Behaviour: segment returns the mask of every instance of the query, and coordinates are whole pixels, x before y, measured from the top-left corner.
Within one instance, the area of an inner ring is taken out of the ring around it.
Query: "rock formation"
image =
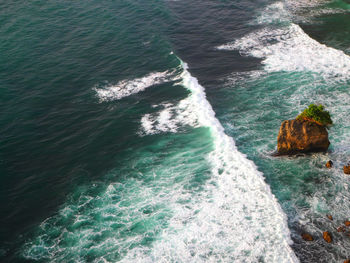
[[[323,231],[323,236],[324,240],[328,243],[331,243],[332,242],[332,238],[331,234],[327,231],[325,231],[324,233]]]
[[[341,226],[337,228],[337,232],[345,232],[346,231],[344,227],[342,226]]]
[[[330,159],[326,164],[327,169],[328,168],[332,168],[333,164],[333,163]]]
[[[328,137],[328,133],[326,127],[322,125],[317,124],[316,122],[304,120],[287,120],[282,122],[278,136],[278,143],[277,150],[279,155],[286,155],[300,153],[327,151],[330,144]]]
[[[331,215],[327,215],[327,218],[332,221],[333,220],[333,216]]]
[[[302,236],[303,240],[308,241],[313,241],[313,237],[309,234],[308,233],[304,233],[300,236]]]
[[[350,165],[346,165],[348,166],[344,166],[343,169],[344,173],[346,174],[350,174]]]

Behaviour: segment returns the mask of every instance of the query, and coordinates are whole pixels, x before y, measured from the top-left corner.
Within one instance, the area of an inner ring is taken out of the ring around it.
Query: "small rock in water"
[[[327,215],[327,217],[329,220],[333,220],[333,219],[332,215]]]
[[[344,222],[345,226],[350,226],[350,221],[346,221]]]
[[[326,164],[327,169],[328,168],[332,168],[333,167],[333,163],[330,159]]]
[[[331,234],[327,231],[325,231],[324,233],[323,231],[323,236],[324,240],[328,243],[331,243],[332,242],[332,238]]]
[[[350,174],[350,165],[346,165],[348,166],[344,166],[343,169],[344,173],[346,174]]]
[[[337,228],[337,232],[345,232],[345,228],[342,226],[341,226]]]
[[[309,234],[308,233],[304,233],[300,236],[302,236],[303,240],[308,241],[313,241],[313,237]]]

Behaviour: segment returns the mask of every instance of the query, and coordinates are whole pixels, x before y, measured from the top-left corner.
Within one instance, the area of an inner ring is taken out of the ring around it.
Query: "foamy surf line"
[[[122,182],[111,182],[104,190],[94,193],[95,184],[85,186],[77,190],[76,198],[71,198],[58,214],[44,221],[40,226],[36,237],[25,244],[22,254],[27,259],[60,262],[72,259],[76,261],[86,261],[88,255],[96,255],[95,262],[195,262],[299,262],[290,246],[291,240],[286,217],[263,177],[254,164],[238,151],[232,138],[226,135],[210,104],[206,98],[205,90],[189,72],[186,64],[182,62],[181,75],[182,85],[192,93],[177,105],[169,104],[160,105],[164,108],[157,115],[147,115],[148,125],[142,124],[146,131],[176,132],[176,126],[186,124],[207,127],[213,140],[214,149],[207,158],[211,175],[203,184],[198,191],[192,191],[189,185],[188,177],[194,176],[192,167],[186,167],[186,157],[180,157],[176,154],[166,157],[170,163],[145,169],[142,175],[143,180],[137,176],[129,176]],[[177,180],[181,172],[187,175],[185,181]],[[197,167],[207,163],[202,160],[203,163],[196,161]],[[177,165],[177,158],[185,160]],[[153,241],[144,242],[150,236]],[[176,169],[171,165],[174,160]],[[144,162],[142,158],[137,162]]]
[[[197,120],[200,126],[209,127],[214,141],[214,150],[208,158],[212,168],[212,178],[205,186],[203,191],[198,198],[192,197],[192,202],[184,207],[176,202],[169,204],[174,214],[169,224],[168,231],[163,232],[158,241],[154,242],[152,249],[147,249],[138,247],[131,250],[122,261],[127,262],[150,262],[154,261],[165,262],[173,261],[188,262],[254,262],[261,260],[268,262],[299,262],[290,246],[292,243],[286,217],[263,177],[254,164],[238,151],[232,138],[226,135],[211,106],[207,100],[204,88],[199,84],[197,79],[191,76],[185,63],[181,62],[183,69],[181,76],[183,82],[183,86],[191,91],[190,100],[196,110]]]
[[[251,56],[263,59],[262,63],[266,71],[271,72],[285,71],[290,72],[300,72],[305,71],[307,72],[322,73],[324,77],[334,77],[348,79],[350,75],[350,57],[342,51],[321,44],[307,35],[298,25],[292,23],[288,26],[285,26],[279,29],[273,29],[268,27],[264,29],[247,35],[242,38],[230,43],[217,47],[218,50],[238,50],[244,56]]]

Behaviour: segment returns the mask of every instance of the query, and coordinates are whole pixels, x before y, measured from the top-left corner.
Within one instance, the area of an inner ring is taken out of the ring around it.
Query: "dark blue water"
[[[348,22],[348,4],[340,1],[325,4],[259,1],[253,4],[248,1],[192,1],[76,1],[32,1],[20,4],[12,1],[0,4],[0,226],[0,258],[2,262],[203,262],[295,262],[338,262],[349,257],[348,250],[350,244],[347,235],[334,231],[349,215],[348,180],[340,170],[348,155],[348,74],[350,70]],[[329,153],[293,158],[272,158],[269,154],[275,150],[277,133],[282,120],[293,118],[307,105],[314,102],[321,103],[331,112],[334,124],[330,131],[331,147]],[[305,243],[299,235],[305,231],[312,233],[316,240],[312,243]],[[331,231],[335,241],[327,245],[322,238],[322,231]],[[336,163],[333,170],[324,170],[323,165],[330,158]],[[326,214],[333,214],[333,222],[326,219]]]

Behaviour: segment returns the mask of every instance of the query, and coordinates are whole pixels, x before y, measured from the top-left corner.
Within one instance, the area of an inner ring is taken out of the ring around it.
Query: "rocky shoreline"
[[[325,111],[322,105],[316,106],[318,105],[311,104],[308,108],[303,111],[296,119],[283,121],[281,124],[277,139],[277,152],[273,155],[278,156],[287,156],[318,152],[327,152],[330,144],[327,128],[332,123],[329,112]],[[350,221],[344,220],[342,225],[334,226],[334,230],[322,232],[322,237],[325,243],[333,243],[335,238],[340,234],[342,234],[350,237]],[[316,238],[310,233],[303,232],[300,237],[307,242],[313,242]],[[343,172],[350,175],[350,163],[343,166]],[[324,166],[329,169],[333,168],[333,161],[329,160]],[[332,215],[326,215],[329,220],[334,222]],[[346,259],[343,263],[350,263],[350,259]],[[316,236],[321,236],[321,233],[315,233]]]
[[[327,243],[333,243],[334,241],[334,236],[336,236],[340,234],[348,236],[350,236],[350,221],[346,220],[345,222],[344,220],[342,226],[336,227],[332,230],[334,231],[323,231],[322,236],[323,240]],[[315,241],[319,238],[316,237],[321,235],[316,233],[315,234],[315,238],[312,234],[304,232],[302,234],[301,232],[301,237],[304,241],[309,242]],[[331,215],[327,215],[327,218],[331,221],[333,221],[333,216]],[[345,261],[344,259],[344,263],[350,263],[350,259],[346,259]],[[331,233],[334,232],[334,234]]]

